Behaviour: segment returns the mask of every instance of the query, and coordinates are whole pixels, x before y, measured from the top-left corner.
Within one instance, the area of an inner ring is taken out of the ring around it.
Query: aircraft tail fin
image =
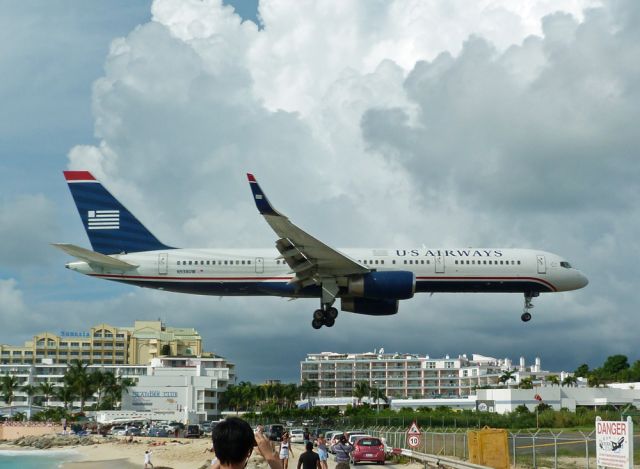
[[[93,249],[98,253],[107,255],[113,254],[170,249],[174,249],[162,243],[133,215],[88,171],[64,171],[64,175],[74,200]]]

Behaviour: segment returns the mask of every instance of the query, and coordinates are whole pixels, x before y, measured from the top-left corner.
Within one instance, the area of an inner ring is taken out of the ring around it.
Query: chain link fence
[[[512,468],[536,468],[571,469],[581,468],[596,469],[595,431],[565,430],[561,431],[545,430],[527,431],[508,432],[511,464]],[[440,429],[425,428],[421,430],[420,445],[413,450],[431,455],[455,458],[462,460],[468,460],[468,447],[467,430],[458,428]],[[407,428],[378,426],[364,429],[368,434],[384,438],[387,447],[409,449],[407,441]],[[634,445],[636,449],[636,460],[640,460],[640,434],[635,434],[634,439]]]

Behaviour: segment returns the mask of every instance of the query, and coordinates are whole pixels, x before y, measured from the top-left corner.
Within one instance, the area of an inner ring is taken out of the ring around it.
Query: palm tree
[[[387,405],[389,402],[389,398],[387,397],[382,389],[376,387],[371,389],[371,395],[377,406],[380,400],[383,400]]]
[[[54,394],[57,399],[63,403],[65,410],[68,410],[69,404],[71,404],[76,396],[75,392],[72,386],[71,386],[65,381],[61,387],[55,387],[55,391]]]
[[[299,391],[302,399],[307,398],[308,409],[311,407],[311,396],[317,396],[320,389],[317,381],[311,381],[307,379],[304,379],[299,387]]]
[[[562,385],[567,386],[575,386],[577,383],[577,379],[576,377],[572,375],[567,375],[562,382]]]
[[[135,385],[135,381],[130,378],[119,376],[118,377],[114,377],[114,379],[106,389],[106,395],[112,403],[112,408],[121,406],[122,397],[123,393],[128,393],[130,388]]]
[[[64,376],[64,381],[72,388],[79,399],[81,404],[80,407],[81,412],[84,412],[84,407],[87,399],[90,399],[93,395],[95,391],[95,387],[93,379],[91,375],[87,369],[88,365],[84,365],[81,361],[76,359],[71,364]]]
[[[503,384],[507,384],[507,388],[509,382],[515,379],[515,371],[505,370],[503,373],[500,377],[498,381]]]
[[[45,399],[45,407],[48,407],[50,398],[55,392],[55,386],[51,383],[46,381],[39,384],[39,392]]]
[[[357,398],[358,405],[360,405],[363,398],[370,395],[371,388],[367,382],[362,381],[356,383],[353,390],[353,396]]]
[[[5,403],[10,405],[10,417],[12,414],[12,409],[13,401],[15,397],[15,393],[19,385],[19,381],[17,377],[7,374],[2,377],[1,386],[2,396]]]
[[[521,380],[519,386],[520,389],[533,389],[533,379],[530,377],[526,377],[522,379]]]
[[[284,384],[284,398],[286,407],[290,409],[296,407],[296,401],[299,396],[299,388],[295,383]]]
[[[91,376],[95,390],[97,393],[96,410],[98,410],[103,402],[103,398],[109,391],[117,382],[117,379],[115,375],[112,371],[108,371],[104,372],[99,370],[91,374]]]
[[[560,385],[560,380],[558,376],[556,375],[549,375],[548,377],[547,375],[546,381],[548,381],[552,386],[556,385]]]
[[[27,395],[27,407],[28,405],[27,419],[31,419],[32,412],[31,411],[32,398],[39,394],[39,387],[30,384],[26,384],[21,387],[21,391]]]

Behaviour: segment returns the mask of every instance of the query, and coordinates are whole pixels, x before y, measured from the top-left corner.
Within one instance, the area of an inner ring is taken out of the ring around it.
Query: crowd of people
[[[244,469],[253,453],[254,449],[264,458],[271,469],[288,469],[289,459],[295,458],[289,433],[285,431],[277,447],[264,433],[264,429],[260,424],[255,432],[246,421],[236,417],[229,417],[215,427],[212,433],[212,450],[216,454],[211,465],[211,469]],[[329,448],[327,441],[322,434],[318,436],[317,443],[318,452],[314,452],[314,445],[308,434],[303,436],[305,451],[299,455],[296,469],[328,469],[327,463]],[[336,455],[336,469],[349,469],[350,454],[354,448],[343,434],[332,448]]]

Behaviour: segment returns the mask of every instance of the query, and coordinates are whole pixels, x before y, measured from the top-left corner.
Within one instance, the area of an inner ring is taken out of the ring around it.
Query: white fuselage
[[[383,271],[409,271],[414,273],[416,281],[415,292],[520,292],[532,294],[573,290],[584,287],[588,282],[585,276],[557,255],[544,251],[525,249],[448,248],[434,249],[421,248],[417,249],[340,249],[342,253],[372,270]],[[291,282],[294,275],[275,249],[168,249],[110,256],[138,266],[126,271],[95,267],[84,261],[67,263],[68,268],[92,276],[131,284],[144,287],[177,292],[226,296],[255,296],[320,297],[320,287],[314,285],[302,288]]]

